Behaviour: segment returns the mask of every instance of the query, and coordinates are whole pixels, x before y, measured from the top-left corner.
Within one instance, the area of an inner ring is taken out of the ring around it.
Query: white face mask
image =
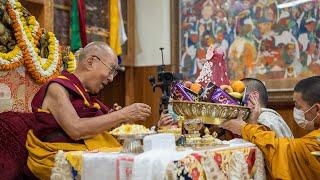
[[[314,128],[314,120],[317,118],[318,114],[310,121],[306,120],[305,115],[305,113],[306,113],[314,107],[314,106],[311,107],[306,111],[305,112],[299,109],[298,110],[295,106],[294,109],[293,113],[294,119],[299,126],[304,129],[309,130],[313,130]]]

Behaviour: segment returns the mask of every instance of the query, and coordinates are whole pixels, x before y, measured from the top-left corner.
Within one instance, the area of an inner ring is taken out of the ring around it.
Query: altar
[[[196,149],[186,148],[179,148],[175,151],[165,150],[153,150],[138,154],[127,154],[116,152],[103,152],[103,150],[91,152],[64,152],[60,151],[57,156],[55,166],[52,171],[51,179],[88,179],[92,180],[97,179],[133,180],[152,179],[167,179],[167,180],[182,179],[266,179],[263,156],[260,150],[253,144],[246,142],[241,139],[235,139],[230,141],[224,141],[224,145]]]

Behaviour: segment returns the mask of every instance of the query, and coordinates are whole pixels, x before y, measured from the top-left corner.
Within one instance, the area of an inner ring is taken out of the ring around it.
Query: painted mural
[[[227,63],[230,79],[240,79],[246,77],[256,77],[260,79],[282,79],[299,78],[320,73],[320,61],[319,57],[320,51],[320,16],[319,18],[320,8],[319,1],[311,0],[309,2],[301,3],[297,0],[289,1],[283,0],[180,0],[179,8],[180,16],[180,71],[184,74],[187,79],[193,80],[200,72],[205,61],[205,56],[207,48],[213,44],[215,48],[219,48],[224,52]]]

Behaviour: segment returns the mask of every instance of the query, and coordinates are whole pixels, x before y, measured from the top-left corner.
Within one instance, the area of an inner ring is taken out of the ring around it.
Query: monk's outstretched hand
[[[164,111],[161,113],[160,120],[158,122],[158,127],[166,126],[168,125],[172,125],[174,124],[174,120],[171,114],[166,111]]]
[[[242,128],[246,125],[246,121],[245,123],[242,119],[234,119],[227,121],[220,125],[221,128],[231,131],[234,134],[241,135],[241,132]]]
[[[122,110],[122,106],[119,106],[118,103],[114,103],[113,107],[109,112],[109,113],[120,110],[121,108]]]
[[[149,105],[142,103],[134,103],[134,104],[127,106],[118,111],[119,113],[119,111],[124,115],[127,120],[127,122],[132,122],[140,120],[146,120],[151,114],[151,107]]]

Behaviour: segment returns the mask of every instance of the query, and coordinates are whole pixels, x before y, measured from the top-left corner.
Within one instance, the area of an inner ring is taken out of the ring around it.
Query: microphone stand
[[[158,66],[157,71],[158,71],[158,75],[157,78],[154,76],[150,76],[148,79],[152,86],[154,93],[156,88],[160,88],[162,92],[162,94],[160,104],[159,114],[160,114],[168,109],[168,106],[171,93],[170,91],[172,82],[180,79],[177,75],[171,72],[167,72],[165,68],[163,52],[164,48],[162,47],[158,48],[161,52],[162,61],[162,65]]]

